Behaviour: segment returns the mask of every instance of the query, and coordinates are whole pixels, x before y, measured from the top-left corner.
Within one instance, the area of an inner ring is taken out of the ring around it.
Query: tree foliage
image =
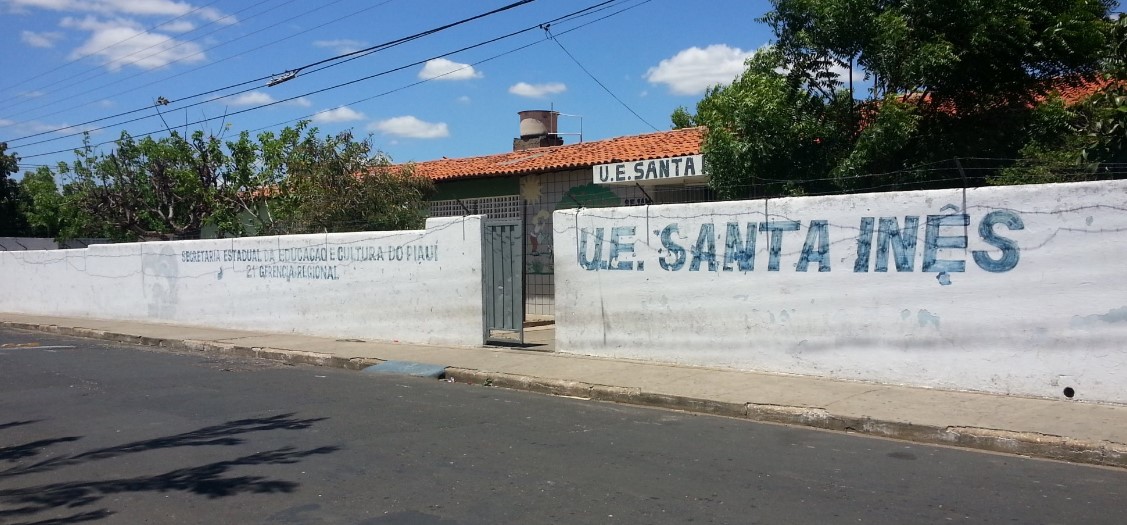
[[[270,193],[271,198],[265,202],[256,216],[266,231],[307,232],[331,232],[369,230],[396,230],[422,227],[425,218],[425,198],[434,191],[432,180],[414,175],[409,166],[393,166],[387,156],[375,151],[370,137],[357,141],[350,132],[318,138],[316,129],[308,129],[303,122],[295,128],[287,128],[277,135],[265,133],[258,138],[264,166],[258,183]]]
[[[12,179],[11,175],[18,173],[18,157],[13,153],[7,153],[7,143],[0,143],[0,236],[21,236],[27,228],[26,221],[21,212],[24,197],[18,183]]]
[[[209,218],[218,212],[218,194],[225,189],[224,171],[230,167],[220,141],[216,136],[205,137],[203,131],[197,131],[189,139],[174,130],[168,137],[157,139],[146,137],[137,140],[124,131],[110,153],[97,153],[87,140],[83,148],[76,151],[76,160],[63,170],[75,206],[118,240],[197,238]]]
[[[1122,176],[1122,167],[1127,161],[1127,17],[1120,16],[1110,27],[1107,51],[1103,57],[1101,74],[1095,77],[1093,84],[1100,86],[1091,95],[1074,104],[1066,104],[1058,97],[1051,97],[1044,103],[1036,107],[1033,113],[1037,125],[1020,151],[1019,160],[988,180],[992,184],[1013,184],[1092,180]]]
[[[816,181],[806,184],[801,181],[814,181],[832,169],[831,156],[839,147],[845,131],[841,126],[842,106],[833,99],[825,97],[795,82],[779,70],[786,64],[780,52],[769,49],[758,53],[748,60],[746,71],[729,86],[710,88],[698,105],[696,115],[679,117],[687,124],[709,126],[703,148],[707,154],[714,188],[725,196],[752,196],[756,194],[801,193],[817,186]],[[725,177],[725,173],[739,173],[741,177]]]
[[[1053,124],[1052,110],[1041,111],[1064,81],[1090,79],[1107,69],[1117,48],[1113,22],[1108,17],[1112,0],[773,0],[773,9],[761,19],[774,31],[775,43],[748,60],[746,71],[730,85],[709,89],[693,114],[680,107],[673,115],[674,126],[705,125],[709,130],[704,146],[715,190],[728,198],[837,190],[925,188],[952,183],[930,170],[914,169],[965,157],[1014,158],[1046,134],[1044,126]],[[967,183],[982,183],[985,177],[972,172]],[[1070,125],[1077,128],[1080,115]]]
[[[423,224],[426,196],[434,189],[430,180],[414,176],[409,167],[392,166],[389,159],[374,149],[370,138],[358,141],[348,132],[322,138],[304,122],[276,133],[262,133],[254,140],[245,131],[232,141],[198,131],[187,137],[173,130],[168,136],[135,138],[123,132],[110,153],[97,152],[87,140],[72,163],[62,163],[56,172],[44,167],[26,174],[20,195],[25,204],[21,215],[36,234],[68,238],[94,236],[122,240],[199,238],[202,234],[229,236],[415,228]],[[60,192],[54,181],[57,175],[66,181]]]
[[[27,224],[25,235],[36,237],[44,237],[57,238],[61,235],[64,221],[63,216],[63,196],[59,191],[54,175],[49,168],[42,166],[33,171],[26,172],[20,183],[21,191],[25,197],[22,212]]]

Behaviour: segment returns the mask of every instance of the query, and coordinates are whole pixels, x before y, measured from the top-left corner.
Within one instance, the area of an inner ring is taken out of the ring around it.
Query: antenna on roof
[[[579,120],[579,132],[561,133],[557,132],[555,133],[551,133],[551,135],[561,136],[568,135],[578,135],[580,144],[583,142],[583,115],[570,114],[558,113],[557,111],[556,115],[561,117],[565,117],[576,118]]]

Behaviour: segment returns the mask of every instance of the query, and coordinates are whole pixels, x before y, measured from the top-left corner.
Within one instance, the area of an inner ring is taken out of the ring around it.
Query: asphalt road
[[[736,420],[552,397],[439,381],[165,351],[0,329],[0,524],[141,523],[417,524],[686,523],[1123,523],[1127,518],[1127,471],[928,446]]]

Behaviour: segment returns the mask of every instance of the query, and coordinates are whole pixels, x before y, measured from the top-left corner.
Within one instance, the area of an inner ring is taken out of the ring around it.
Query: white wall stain
[[[933,314],[925,309],[920,309],[917,316],[919,325],[921,327],[935,326],[936,330],[940,328],[940,320],[939,316]]]
[[[1127,305],[1119,308],[1113,309],[1104,314],[1080,316],[1073,316],[1070,323],[1071,327],[1083,329],[1098,326],[1102,323],[1127,323]]]

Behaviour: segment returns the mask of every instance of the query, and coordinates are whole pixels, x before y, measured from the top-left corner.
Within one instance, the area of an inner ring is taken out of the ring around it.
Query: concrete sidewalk
[[[874,435],[919,442],[951,445],[1094,464],[1127,467],[1127,405],[1109,405],[936,390],[589,357],[523,349],[447,347],[359,341],[297,335],[131,322],[0,313],[0,326],[185,350],[257,357],[358,370],[383,361],[408,361],[445,366],[447,378],[456,382],[703,413]],[[528,333],[536,349],[551,349],[551,328],[538,327]]]

